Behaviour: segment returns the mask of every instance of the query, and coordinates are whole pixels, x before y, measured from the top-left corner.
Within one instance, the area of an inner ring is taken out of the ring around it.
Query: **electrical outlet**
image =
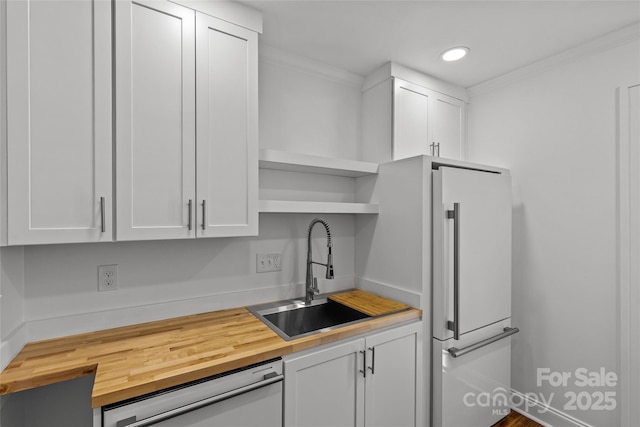
[[[256,269],[257,273],[269,272],[280,271],[282,270],[281,259],[281,254],[271,253],[273,254],[257,254]]]
[[[118,265],[105,265],[103,266],[98,266],[98,291],[106,291],[118,289]]]

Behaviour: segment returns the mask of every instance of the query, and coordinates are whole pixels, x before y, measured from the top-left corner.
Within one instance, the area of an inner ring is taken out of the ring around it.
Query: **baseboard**
[[[512,409],[532,420],[546,427],[594,427],[589,424],[583,422],[555,408],[551,407],[536,399],[534,399],[529,395],[517,391],[512,389],[512,402],[518,403],[523,402],[519,405],[513,406]]]
[[[413,307],[422,307],[421,304],[423,299],[421,294],[403,289],[390,285],[362,278],[355,278],[356,287],[403,303],[407,304]]]
[[[0,343],[0,370],[1,372],[22,349],[29,340],[28,333],[28,326],[27,322],[23,322],[18,326]]]

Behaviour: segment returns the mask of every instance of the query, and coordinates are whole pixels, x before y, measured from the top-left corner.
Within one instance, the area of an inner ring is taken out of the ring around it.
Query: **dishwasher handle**
[[[134,417],[118,422],[116,427],[144,427],[196,410],[245,393],[279,382],[283,381],[284,375],[280,374],[271,373],[264,376],[264,380],[223,393],[165,412],[137,421]]]

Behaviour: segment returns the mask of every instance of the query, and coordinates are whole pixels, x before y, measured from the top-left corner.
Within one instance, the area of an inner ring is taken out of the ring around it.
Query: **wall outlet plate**
[[[98,266],[98,291],[106,291],[118,289],[118,265],[105,265],[103,266]]]
[[[259,273],[267,272],[282,271],[281,258],[281,254],[273,253],[271,254],[257,254],[256,261],[256,272]]]

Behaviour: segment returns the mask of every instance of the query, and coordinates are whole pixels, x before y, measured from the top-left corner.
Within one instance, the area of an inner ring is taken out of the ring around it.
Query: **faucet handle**
[[[313,287],[311,289],[314,294],[319,294],[319,290],[317,282],[317,278],[314,277],[313,280]]]

